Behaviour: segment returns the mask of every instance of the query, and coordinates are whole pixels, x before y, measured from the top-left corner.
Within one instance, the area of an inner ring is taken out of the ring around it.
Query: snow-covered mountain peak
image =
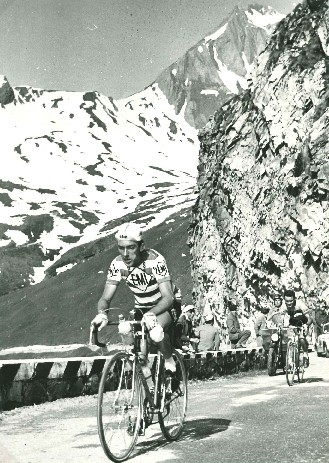
[[[259,27],[265,29],[271,28],[283,19],[285,15],[278,12],[269,6],[265,7],[257,5],[250,5],[245,12],[249,22],[256,27]]]
[[[206,124],[210,116],[232,96],[248,88],[248,76],[255,60],[264,47],[268,38],[276,23],[284,17],[271,8],[257,5],[252,5],[246,10],[236,6],[232,12],[220,25],[208,34],[174,63],[161,73],[156,82],[169,101],[174,106],[176,114],[183,114],[190,125],[200,128]]]

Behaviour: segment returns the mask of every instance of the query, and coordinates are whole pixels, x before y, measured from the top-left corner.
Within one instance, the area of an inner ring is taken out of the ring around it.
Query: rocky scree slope
[[[243,9],[237,6],[228,17],[221,23],[219,27],[192,47],[180,58],[160,74],[156,81],[160,88],[174,107],[177,114],[183,115],[187,122],[197,128],[203,127],[208,121],[210,116],[229,99],[247,88],[247,79],[254,62],[259,53],[263,50],[269,35],[273,30],[275,26],[284,16],[271,8],[255,4]]]
[[[251,88],[222,107],[200,133],[200,151],[198,184],[199,194],[193,209],[193,217],[189,233],[192,258],[192,273],[195,300],[199,303],[204,295],[211,308],[222,315],[225,309],[225,298],[235,293],[242,306],[249,307],[274,291],[291,288],[297,291],[298,296],[308,297],[318,295],[329,301],[329,135],[329,12],[327,2],[310,0],[300,5],[279,24],[259,58],[253,77]]]
[[[106,239],[122,221],[132,219],[149,228],[158,224],[174,212],[191,204],[194,199],[198,146],[196,130],[188,125],[174,110],[156,84],[130,98],[129,104],[125,101],[118,102],[97,92],[75,92],[49,91],[27,87],[12,88],[5,77],[0,78],[1,167],[0,184],[0,295],[42,280],[46,274],[53,275],[106,248]]]

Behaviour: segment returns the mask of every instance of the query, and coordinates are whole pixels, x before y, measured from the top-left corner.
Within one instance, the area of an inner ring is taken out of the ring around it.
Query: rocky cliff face
[[[266,42],[276,23],[285,16],[278,13],[271,8],[258,5],[251,5],[246,10],[239,7],[234,8],[229,17],[222,22],[217,29],[201,40],[174,63],[161,73],[156,82],[174,107],[177,114],[182,114],[190,125],[199,128],[204,126],[215,111],[219,107],[234,95],[239,93],[247,88],[247,76],[257,56],[264,47]]]
[[[274,291],[290,287],[306,297],[316,294],[329,300],[329,139],[328,135],[329,113],[329,11],[327,1],[313,0],[297,6],[295,10],[279,24],[258,60],[249,89],[222,107],[200,133],[200,150],[198,183],[199,195],[194,207],[190,233],[190,239],[195,300],[199,303],[203,296],[219,314],[224,312],[224,299],[233,292],[245,306],[259,302],[259,298],[266,297]]]

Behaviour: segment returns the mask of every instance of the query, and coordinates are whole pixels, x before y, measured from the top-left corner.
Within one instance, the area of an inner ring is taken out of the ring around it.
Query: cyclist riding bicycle
[[[289,326],[294,327],[299,327],[303,324],[308,324],[309,320],[307,316],[304,314],[303,309],[305,310],[306,306],[300,301],[296,299],[294,290],[286,290],[284,294],[284,300],[286,308],[286,313],[289,318]],[[303,363],[305,368],[309,366],[308,347],[308,343],[306,339],[304,332],[300,340],[301,345],[303,350]]]
[[[135,303],[135,309],[140,309],[144,315],[144,319],[150,332],[150,336],[158,345],[165,359],[165,369],[172,373],[176,372],[176,366],[172,354],[172,347],[168,331],[178,317],[176,309],[180,298],[180,291],[173,283],[164,256],[152,249],[146,249],[144,245],[142,230],[137,224],[127,223],[120,226],[115,236],[117,242],[120,255],[113,260],[109,268],[104,291],[98,303],[98,313],[91,323],[99,326],[99,332],[108,322],[107,313],[110,308],[110,304],[117,290],[120,281],[124,280],[134,295]],[[146,358],[147,353],[142,351]]]

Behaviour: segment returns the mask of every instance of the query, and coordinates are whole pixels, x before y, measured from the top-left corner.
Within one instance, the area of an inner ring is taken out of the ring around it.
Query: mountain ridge
[[[183,113],[186,120],[193,126],[200,128],[205,125],[214,111],[235,94],[238,94],[248,86],[247,77],[258,54],[264,47],[269,35],[274,29],[276,25],[284,16],[271,8],[257,5],[249,5],[246,9],[236,6],[228,17],[208,35],[194,45],[180,58],[163,71],[155,81],[167,97],[169,102],[174,105],[176,113]]]

